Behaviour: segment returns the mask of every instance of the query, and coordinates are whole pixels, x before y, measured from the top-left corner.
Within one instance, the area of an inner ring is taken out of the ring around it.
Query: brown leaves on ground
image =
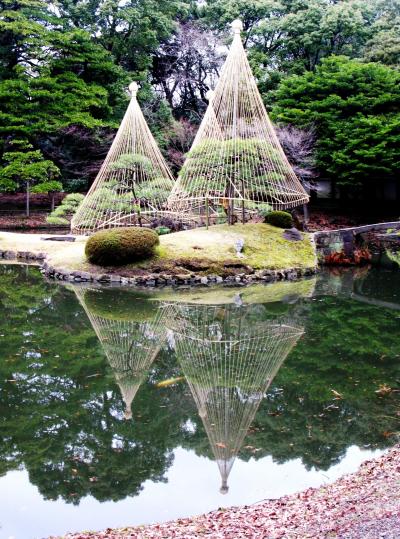
[[[87,532],[67,535],[64,539],[165,539],[169,538],[192,539],[204,537],[215,539],[352,539],[398,539],[400,535],[400,446],[396,447],[380,458],[364,463],[357,473],[345,476],[331,485],[324,486],[318,489],[310,488],[302,492],[275,500],[268,500],[254,505],[220,509],[198,517],[181,519],[171,522],[147,526],[114,530],[110,529],[100,532]]]

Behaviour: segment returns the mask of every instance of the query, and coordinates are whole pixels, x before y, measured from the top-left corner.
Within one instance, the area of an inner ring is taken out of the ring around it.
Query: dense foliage
[[[50,224],[58,225],[62,226],[65,225],[69,225],[70,220],[77,210],[84,198],[84,195],[77,193],[70,193],[64,197],[60,205],[55,209],[47,216],[46,221]]]
[[[276,104],[275,117],[281,122],[290,122],[302,127],[315,124],[317,128],[319,172],[349,187],[370,184],[392,175],[399,162],[398,71],[400,63],[400,0],[352,0],[333,2],[325,0],[283,1],[269,0],[207,0],[201,3],[188,0],[94,0],[89,2],[61,0],[56,4],[42,0],[0,0],[0,168],[5,169],[13,163],[31,162],[34,151],[36,167],[45,167],[51,182],[59,169],[63,188],[70,192],[87,189],[99,168],[127,103],[126,87],[133,78],[142,82],[139,98],[151,128],[175,170],[179,168],[207,104],[206,93],[216,82],[229,39],[229,23],[238,16],[244,23],[243,38],[260,89],[268,106]],[[8,175],[7,170],[0,177],[0,192],[26,189],[26,180]],[[28,170],[29,181],[35,183],[37,177]]]
[[[290,77],[281,84],[276,94],[274,113],[275,118],[281,121],[302,126],[315,125],[318,134],[317,161],[321,172],[337,180],[338,184],[350,188],[370,187],[372,182],[387,177],[396,177],[400,164],[400,75],[399,71],[377,63],[366,63],[340,56],[333,56],[321,62],[315,71]]]
[[[85,248],[85,254],[90,262],[101,266],[122,265],[131,263],[151,257],[154,253],[154,248],[159,242],[159,237],[155,231],[147,228],[133,227],[126,228],[122,227],[97,232],[90,237],[86,243]]]

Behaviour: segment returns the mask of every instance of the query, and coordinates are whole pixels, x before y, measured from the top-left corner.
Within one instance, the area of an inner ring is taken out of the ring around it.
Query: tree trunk
[[[30,196],[29,185],[29,181],[27,181],[26,184],[26,217],[29,217],[30,215]]]
[[[51,212],[53,212],[55,208],[55,193],[50,193],[51,201]]]
[[[309,213],[308,204],[303,204],[303,208],[304,224],[306,228],[309,221]]]

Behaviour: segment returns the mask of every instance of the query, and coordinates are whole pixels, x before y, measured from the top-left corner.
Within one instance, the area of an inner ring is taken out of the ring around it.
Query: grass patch
[[[160,246],[156,249],[157,257],[161,260],[199,260],[206,259],[211,262],[219,263],[228,261],[241,263],[250,266],[255,269],[278,269],[292,267],[310,268],[315,265],[315,252],[309,236],[305,234],[302,241],[295,242],[283,239],[283,230],[267,224],[257,223],[258,224],[218,225],[211,227],[207,230],[202,228],[171,234],[160,238]],[[237,257],[235,244],[242,237],[244,241],[243,258]]]
[[[98,273],[114,272],[122,275],[137,274],[148,272],[177,274],[182,273],[211,274],[232,274],[260,269],[308,268],[316,266],[316,257],[313,244],[308,234],[304,234],[303,241],[291,241],[283,238],[283,230],[264,223],[255,224],[217,225],[207,229],[201,228],[160,236],[160,245],[155,248],[155,256],[151,259],[117,268],[110,267],[104,268],[89,263],[84,255],[85,239],[80,237],[73,243],[41,241],[39,235],[0,233],[0,250],[2,246],[15,251],[38,251],[47,253],[49,263],[54,267],[72,270],[80,270]],[[241,237],[244,241],[243,257],[237,257],[235,244]]]

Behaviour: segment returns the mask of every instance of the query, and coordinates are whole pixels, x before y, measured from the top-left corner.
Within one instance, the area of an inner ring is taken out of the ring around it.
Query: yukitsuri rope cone
[[[157,356],[166,338],[166,330],[161,318],[168,315],[167,311],[159,308],[152,302],[133,297],[125,290],[120,291],[119,297],[115,296],[115,290],[111,290],[112,296],[108,295],[109,290],[103,290],[74,286],[73,289],[86,313],[96,334],[100,341],[114,374],[126,407],[125,412],[125,419],[132,419],[131,405],[140,386]]]
[[[168,207],[178,220],[196,222],[200,224],[220,222],[226,218],[231,224],[237,220],[246,221],[258,210],[281,209],[296,207],[308,201],[308,196],[295,174],[284,153],[262,101],[242,44],[240,33],[242,25],[239,20],[232,23],[234,39],[215,91],[208,94],[209,105],[184,165],[168,199]]]
[[[172,175],[149,129],[137,100],[137,93],[139,86],[134,82],[129,85],[132,98],[115,138],[104,162],[92,186],[71,222],[72,232],[78,234],[89,234],[102,229],[124,226],[140,225],[163,211],[168,196],[174,183]]]
[[[259,305],[193,305],[177,303],[173,306],[169,306],[169,316],[166,320],[167,327],[171,330],[172,343],[194,398],[222,477],[221,494],[228,491],[228,476],[264,394],[287,356],[303,333],[303,329],[294,325],[286,320],[260,320]]]

